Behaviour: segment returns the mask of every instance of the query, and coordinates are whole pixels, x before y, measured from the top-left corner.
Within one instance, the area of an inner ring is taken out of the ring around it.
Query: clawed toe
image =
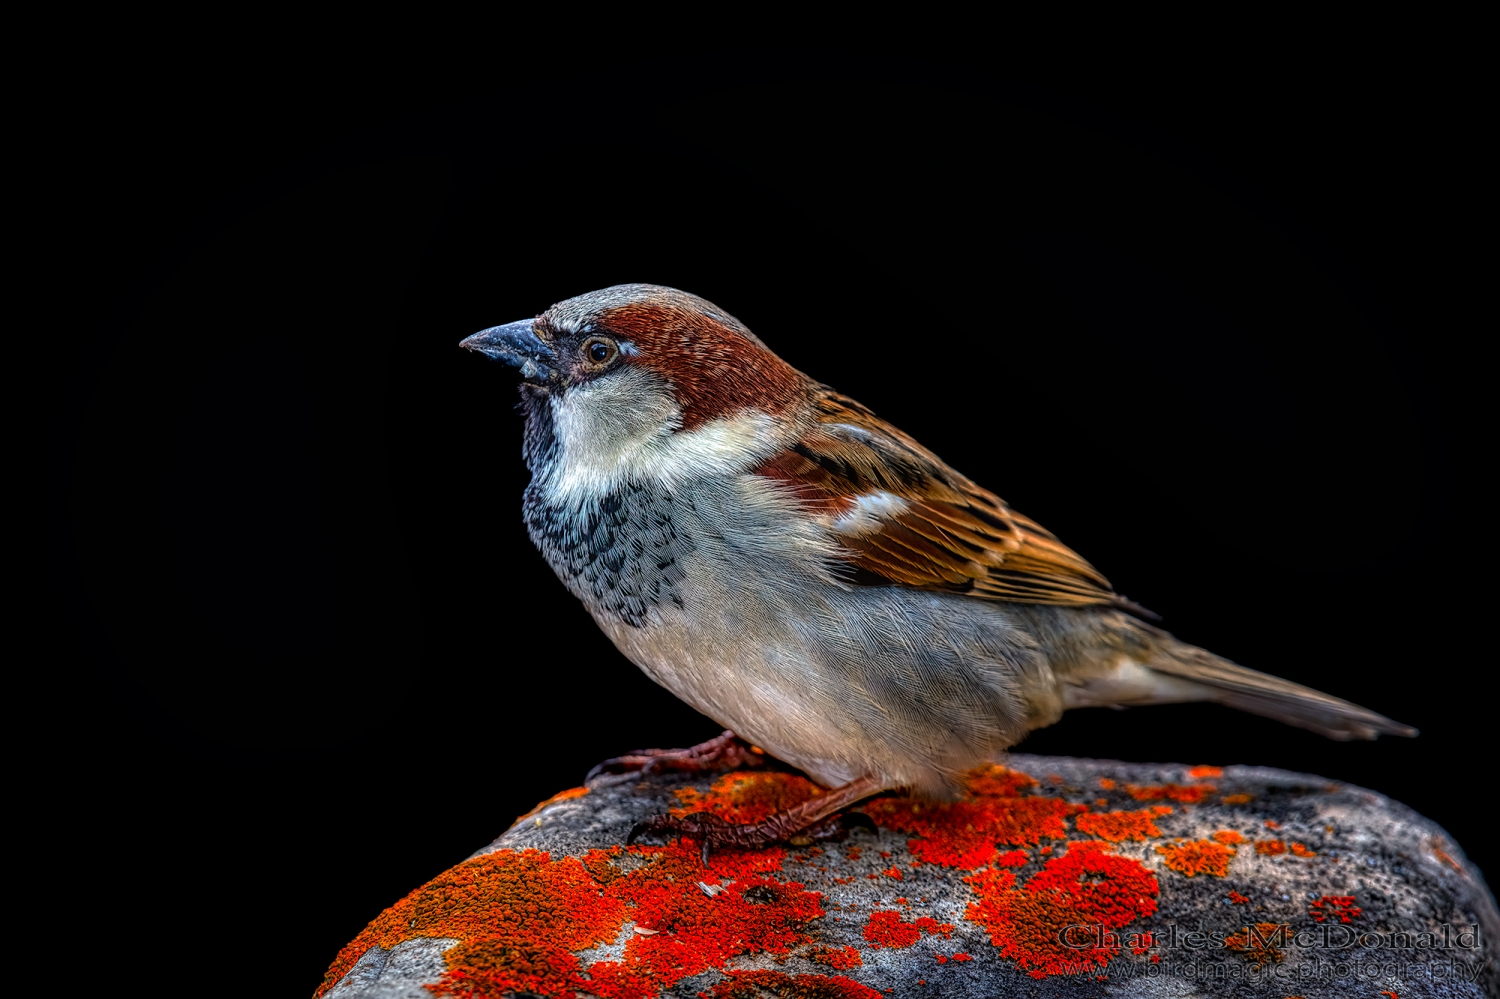
[[[691,750],[645,750],[605,760],[593,767],[585,777],[585,783],[604,774],[617,775],[635,773],[646,775],[658,770],[676,770],[699,771],[711,768],[690,755]]]
[[[690,816],[679,816],[668,814],[657,815],[633,825],[626,839],[627,845],[633,843],[642,833],[653,833],[692,838],[699,842],[701,862],[706,867],[709,861],[710,850],[714,846],[733,845],[751,849],[759,848],[770,843],[751,843],[747,840],[755,838],[736,834],[752,828],[733,826],[714,815],[703,813],[696,813]]]
[[[684,828],[687,824],[680,817],[669,814],[660,814],[636,823],[632,827],[626,839],[626,845],[633,844],[640,835],[647,833],[662,833],[679,835],[692,834]]]
[[[635,824],[627,837],[627,844],[633,843],[641,834],[656,833],[671,836],[684,836],[727,843],[738,831],[755,829],[755,826],[735,826],[710,813],[694,813],[684,816],[669,814],[657,815]]]
[[[784,838],[790,846],[801,847],[808,846],[815,842],[845,839],[848,834],[842,815],[835,815],[796,831]]]
[[[784,822],[775,821],[778,817],[757,824],[732,824],[710,813],[693,813],[685,816],[666,814],[658,815],[633,825],[625,841],[629,845],[644,833],[690,838],[699,842],[702,861],[706,867],[712,848],[730,847],[747,850],[765,849],[781,841],[793,846],[805,846],[817,841],[845,838],[847,821],[837,814],[801,828],[789,829]]]
[[[625,756],[607,759],[599,763],[589,770],[585,778],[585,783],[604,774],[621,774],[645,769],[646,758],[631,754]]]
[[[861,826],[874,829],[868,816],[858,813],[839,814],[853,804],[887,786],[874,776],[863,776],[753,824],[732,824],[711,813],[699,812],[682,815],[662,814],[632,826],[626,843],[631,843],[643,833],[660,833],[693,838],[701,844],[703,863],[707,865],[710,847],[725,846],[755,850],[783,841],[793,846],[805,846],[817,840],[843,838],[848,829]]]
[[[698,745],[681,749],[644,749],[603,761],[588,772],[586,782],[604,774],[649,773],[660,770],[700,773],[761,767],[766,765],[767,761],[762,751],[750,746],[727,729],[719,736]]]

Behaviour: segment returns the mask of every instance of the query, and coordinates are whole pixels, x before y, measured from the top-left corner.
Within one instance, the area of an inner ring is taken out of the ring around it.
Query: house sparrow
[[[535,319],[489,328],[460,345],[520,368],[525,458],[533,476],[522,503],[530,536],[559,577],[621,651],[657,682],[729,730],[719,741],[666,756],[691,763],[731,753],[735,734],[834,790],[755,826],[731,826],[707,817],[664,818],[653,826],[717,844],[757,846],[794,836],[871,793],[898,788],[949,798],[970,769],[994,760],[1032,729],[1053,724],[1067,708],[1213,701],[1344,740],[1416,731],[1344,700],[1223,660],[1148,623],[1149,613],[1118,596],[1100,572],[1047,531],[864,407],[792,368],[733,316],[703,299],[670,288],[634,283],[561,301]]]

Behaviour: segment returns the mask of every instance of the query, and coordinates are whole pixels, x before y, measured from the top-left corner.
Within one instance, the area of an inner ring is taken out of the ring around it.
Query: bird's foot
[[[732,731],[726,730],[719,736],[694,746],[680,749],[649,749],[637,750],[622,756],[605,760],[593,768],[586,777],[586,781],[603,774],[648,773],[655,771],[671,771],[695,773],[705,773],[764,767],[768,765],[768,759],[763,751],[738,738]]]
[[[806,846],[818,841],[843,838],[851,825],[858,824],[859,819],[870,822],[863,814],[851,813],[847,824],[844,816],[836,814],[802,826],[790,812],[778,813],[760,822],[745,824],[730,823],[711,813],[700,812],[682,816],[667,814],[658,815],[634,825],[627,838],[627,845],[643,834],[655,834],[691,838],[699,844],[702,863],[707,866],[711,850],[725,847],[746,850],[757,850],[781,843],[797,846]]]
[[[856,802],[882,790],[887,786],[875,777],[865,776],[795,806],[778,812],[756,823],[739,824],[731,823],[712,813],[698,812],[682,815],[662,814],[636,824],[627,836],[627,845],[645,832],[691,838],[699,842],[703,864],[707,864],[711,848],[722,847],[754,850],[785,842],[794,846],[804,846],[821,839],[842,837],[847,829],[857,825],[874,829],[871,820],[861,813],[836,814]]]

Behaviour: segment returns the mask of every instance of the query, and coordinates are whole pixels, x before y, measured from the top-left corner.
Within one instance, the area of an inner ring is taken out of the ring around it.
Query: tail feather
[[[1417,736],[1417,730],[1353,703],[1296,683],[1243,667],[1198,648],[1179,643],[1166,654],[1153,658],[1147,666],[1154,671],[1201,684],[1218,694],[1211,699],[1235,708],[1279,720],[1287,724],[1307,729],[1337,740],[1374,739],[1383,734],[1410,737]]]
[[[1374,739],[1381,735],[1416,736],[1417,730],[1355,704],[1311,688],[1240,666],[1201,649],[1174,641],[1164,648],[1159,646],[1145,664],[1124,660],[1113,670],[1070,689],[1065,696],[1065,706],[1115,706],[1206,701],[1218,703],[1318,733],[1333,740]]]

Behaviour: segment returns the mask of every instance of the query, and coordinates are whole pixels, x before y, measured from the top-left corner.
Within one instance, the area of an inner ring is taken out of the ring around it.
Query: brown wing
[[[832,515],[855,568],[870,581],[964,593],[992,599],[1025,603],[1076,606],[1106,604],[1128,606],[1098,571],[1034,521],[1012,510],[998,497],[954,471],[925,448],[854,401],[825,390],[816,399],[817,423],[797,444],[756,471],[787,483],[808,505]]]

